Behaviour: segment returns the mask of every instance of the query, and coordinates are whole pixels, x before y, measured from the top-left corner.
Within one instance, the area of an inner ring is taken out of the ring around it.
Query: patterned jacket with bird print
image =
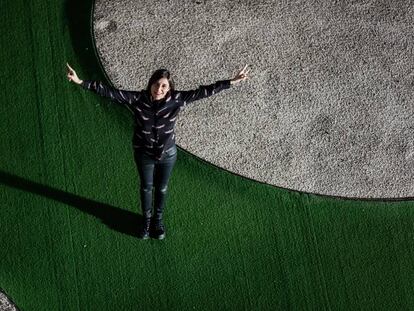
[[[110,87],[99,81],[86,80],[81,83],[82,87],[95,93],[101,96],[109,98],[117,103],[125,105],[134,115],[135,128],[132,141],[135,152],[144,152],[156,160],[162,159],[166,151],[175,147],[175,125],[179,113],[188,103],[211,96],[225,89],[230,88],[230,80],[221,80],[209,85],[203,85],[194,90],[184,91],[173,91],[164,99],[157,101],[151,100],[151,96],[147,90],[135,91],[122,90]]]

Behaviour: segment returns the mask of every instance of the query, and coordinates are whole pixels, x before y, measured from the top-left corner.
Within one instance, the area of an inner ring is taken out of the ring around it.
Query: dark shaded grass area
[[[83,77],[103,78],[93,52],[89,31],[90,1],[38,1],[30,3],[8,0],[0,3],[3,12],[1,40],[1,81],[2,103],[0,107],[1,162],[0,187],[1,202],[0,219],[2,255],[0,259],[0,286],[22,310],[178,310],[199,309],[240,310],[315,309],[340,310],[359,309],[410,310],[414,308],[414,220],[414,204],[410,202],[363,202],[325,198],[281,190],[246,180],[205,164],[181,151],[171,182],[169,202],[166,213],[167,239],[163,241],[142,241],[136,238],[134,228],[139,220],[137,180],[130,143],[133,125],[127,111],[81,90],[65,80],[65,61],[71,62]]]

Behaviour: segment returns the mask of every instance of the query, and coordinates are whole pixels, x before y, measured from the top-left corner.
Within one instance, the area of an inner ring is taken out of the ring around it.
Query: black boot
[[[161,240],[165,238],[165,227],[163,222],[162,215],[161,213],[157,213],[152,219],[152,233],[154,238],[157,239]]]
[[[142,228],[139,236],[140,236],[141,239],[148,239],[150,236],[150,231],[151,219],[150,217],[148,218],[145,217],[143,221]]]

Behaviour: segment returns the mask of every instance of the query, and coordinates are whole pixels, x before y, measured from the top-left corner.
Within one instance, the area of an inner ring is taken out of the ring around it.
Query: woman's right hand
[[[72,81],[77,84],[81,84],[83,81],[80,79],[79,78],[74,70],[70,67],[68,63],[67,64],[68,70],[67,77],[69,81]]]

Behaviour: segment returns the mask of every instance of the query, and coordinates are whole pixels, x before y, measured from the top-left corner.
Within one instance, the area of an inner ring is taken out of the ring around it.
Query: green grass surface
[[[1,2],[1,95],[0,116],[1,154],[0,193],[1,197],[0,224],[1,232],[0,285],[22,310],[300,310],[414,310],[414,204],[410,202],[361,202],[333,199],[285,191],[243,179],[206,164],[181,151],[172,177],[166,214],[167,236],[165,241],[142,241],[136,238],[136,227],[139,220],[138,180],[131,149],[132,121],[129,112],[67,82],[65,64],[68,60],[82,77],[102,78],[89,34],[90,1],[37,1],[7,0]]]

